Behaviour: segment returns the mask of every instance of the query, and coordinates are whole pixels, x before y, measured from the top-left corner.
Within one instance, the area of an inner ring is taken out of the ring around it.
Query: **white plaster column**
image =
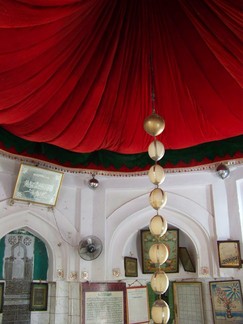
[[[79,232],[80,236],[78,240],[78,243],[87,236],[93,234],[93,218],[94,220],[93,211],[93,190],[89,188],[87,183],[86,187],[81,189],[80,194],[80,203],[79,201],[80,207],[80,228]],[[90,280],[91,276],[92,262],[86,261],[79,257],[78,253],[77,251],[77,256],[79,260],[79,276],[81,277],[82,272],[87,272]]]
[[[50,283],[49,283],[48,287],[49,289],[48,293],[49,297],[48,305],[49,313],[50,323],[55,323],[55,319],[56,303],[56,283],[54,282]]]
[[[68,323],[69,303],[69,286],[68,282],[62,281],[57,281],[56,284],[56,296],[55,315],[55,322],[54,320],[53,324],[66,324]]]
[[[229,239],[230,237],[230,228],[228,212],[228,199],[224,180],[219,178],[212,186],[213,190],[213,200],[214,210],[216,234],[216,240],[225,239]]]
[[[80,283],[78,282],[70,282],[69,285],[69,303],[68,320],[68,324],[79,324],[81,323],[80,318],[80,302],[81,304],[80,295]]]
[[[105,247],[105,241],[106,237],[105,232],[106,225],[105,208],[106,197],[105,194],[105,190],[98,190],[102,188],[99,188],[99,187],[95,190],[94,195],[94,201],[93,199],[94,207],[94,211],[93,209],[95,222],[93,224],[93,234],[99,238],[102,241],[103,249],[99,257],[93,261],[92,262],[92,280],[97,281],[101,280],[105,280],[105,252],[106,254]],[[103,186],[103,183],[101,181],[100,186]]]
[[[230,229],[231,239],[236,239],[242,242],[243,236],[243,200],[242,196],[243,190],[243,168],[239,169],[231,170],[229,178],[225,179],[227,180],[226,187],[228,199],[228,210],[230,222]]]

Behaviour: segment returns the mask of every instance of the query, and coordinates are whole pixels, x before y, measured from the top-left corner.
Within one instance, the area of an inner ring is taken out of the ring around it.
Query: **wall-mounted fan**
[[[102,243],[100,239],[98,237],[94,236],[91,235],[86,237],[79,242],[78,252],[81,258],[87,261],[91,261],[95,259],[101,254],[102,250]]]

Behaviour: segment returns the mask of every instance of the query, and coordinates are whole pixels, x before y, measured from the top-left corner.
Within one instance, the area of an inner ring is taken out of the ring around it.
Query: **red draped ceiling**
[[[243,134],[243,105],[242,86],[243,82],[242,59],[242,5],[240,0],[28,0],[0,0],[0,126],[8,132],[28,141],[48,143],[73,152],[85,153],[103,149],[124,154],[132,154],[146,151],[152,138],[143,131],[143,120],[152,113],[151,96],[150,55],[152,55],[156,101],[156,111],[165,118],[166,126],[160,138],[166,149],[179,149]]]

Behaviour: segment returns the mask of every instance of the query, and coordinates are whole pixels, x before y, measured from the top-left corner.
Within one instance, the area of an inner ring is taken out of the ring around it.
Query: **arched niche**
[[[193,242],[189,236],[181,230],[180,231],[179,246],[186,249],[189,255],[189,257],[192,261],[193,264],[195,268],[196,273],[197,273],[201,270],[199,269],[197,269],[197,251],[195,246]],[[182,263],[180,260],[179,264],[180,268],[180,272],[181,272],[190,276],[193,274],[191,272],[187,273],[184,268]]]
[[[195,246],[193,242],[190,237],[180,229],[177,228],[168,224],[168,229],[172,230],[175,229],[179,230],[179,239],[178,243],[179,247],[186,248],[193,265],[195,269],[195,272],[191,271],[185,271],[185,270],[179,258],[178,259],[178,264],[179,272],[169,274],[170,277],[177,278],[183,276],[183,278],[189,277],[192,278],[198,278],[198,268],[197,270],[198,262],[197,251]],[[136,257],[138,260],[138,277],[147,277],[147,275],[142,273],[142,261],[141,240],[140,229],[139,231],[134,232],[126,242],[123,249],[123,255],[126,256]],[[141,230],[147,230],[148,226],[144,227]]]
[[[29,281],[36,280],[47,280],[47,273],[49,261],[46,247],[44,242],[30,232],[22,228],[21,228],[6,234],[0,241],[0,277],[6,280],[18,279],[29,280]]]
[[[205,268],[208,276],[214,276],[218,270],[216,262],[216,248],[212,243],[212,238],[214,235],[214,220],[211,214],[205,209],[192,200],[173,193],[167,192],[168,196],[168,200],[166,206],[159,212],[164,216],[171,227],[178,228],[183,234],[185,243],[189,244],[194,253],[194,259],[196,262],[197,276],[205,275]],[[108,217],[107,222],[106,253],[107,267],[107,279],[112,279],[112,268],[120,268],[123,277],[124,262],[123,259],[127,254],[130,249],[134,257],[140,258],[139,251],[139,231],[144,228],[148,227],[149,222],[156,212],[148,205],[148,195],[143,195],[130,201],[118,209]],[[140,274],[142,277],[147,275]]]
[[[47,275],[47,280],[52,281],[57,279],[57,269],[61,269],[66,273],[67,262],[63,262],[67,259],[67,253],[65,248],[63,244],[59,243],[63,241],[59,233],[56,229],[50,222],[46,221],[42,215],[38,213],[28,209],[16,209],[12,208],[5,217],[0,217],[0,238],[4,237],[7,234],[15,230],[22,228],[31,233],[42,241],[43,241],[46,247],[49,261],[49,265]]]

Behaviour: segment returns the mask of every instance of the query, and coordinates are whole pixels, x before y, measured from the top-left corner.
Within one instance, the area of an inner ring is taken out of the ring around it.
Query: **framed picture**
[[[214,318],[214,323],[219,324],[227,322],[236,323],[238,324],[243,323],[243,307],[241,287],[239,280],[231,280],[227,281],[215,281],[209,282],[213,314]]]
[[[138,275],[137,259],[132,257],[124,257],[124,261],[125,275],[127,277],[137,277]]]
[[[195,267],[190,256],[186,247],[179,247],[179,257],[185,271],[190,272],[196,272]]]
[[[203,324],[205,323],[204,314],[203,304],[202,287],[202,282],[173,282],[173,294],[174,298],[175,318],[175,324],[184,323],[192,323]]]
[[[142,269],[143,273],[154,273],[158,268],[158,264],[152,263],[149,257],[149,250],[152,245],[159,242],[165,244],[167,247],[169,252],[169,256],[165,263],[160,266],[160,269],[168,273],[172,273],[179,272],[178,252],[179,236],[179,229],[168,229],[166,233],[161,238],[157,239],[151,234],[149,230],[140,230],[141,238],[141,243],[142,265]]]
[[[230,240],[226,241],[217,241],[219,260],[219,266],[222,268],[241,268],[242,265],[240,251],[240,245],[238,240]]]
[[[63,177],[63,174],[64,173],[29,165],[21,164],[16,183],[13,195],[13,199],[18,200],[25,201],[33,203],[42,204],[49,206],[55,206]]]
[[[4,292],[4,283],[2,282],[0,282],[0,313],[4,312],[3,311],[3,306]]]
[[[31,283],[30,302],[30,311],[45,311],[47,310],[48,298],[48,283]]]
[[[127,291],[128,319],[128,324],[136,324],[149,323],[150,318],[150,314],[148,296],[147,286],[135,286],[133,287],[127,287]]]
[[[87,324],[102,323],[106,323],[127,324],[127,312],[126,287],[126,283],[113,283],[85,282],[81,284],[82,317],[81,322]]]

